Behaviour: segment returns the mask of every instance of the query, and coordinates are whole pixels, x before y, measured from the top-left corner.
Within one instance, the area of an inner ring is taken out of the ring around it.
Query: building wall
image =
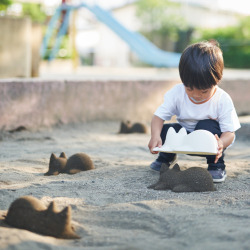
[[[125,67],[129,67],[132,65],[132,61],[137,61],[137,57],[133,53],[130,48],[128,44],[108,27],[102,23],[98,23],[98,31],[101,35],[101,39],[94,49],[95,53],[95,57],[96,59],[95,64],[98,66],[106,66]],[[137,18],[135,13],[136,11],[134,4],[130,4],[112,11],[112,15],[124,26],[128,29],[132,31],[138,31],[141,24]],[[132,57],[135,60],[131,60]]]
[[[129,47],[122,39],[106,26],[103,24],[99,24],[98,27],[98,33],[100,34],[100,38],[99,42],[94,49],[94,51],[95,65],[99,66],[110,67],[108,66],[122,67],[126,67],[130,66],[130,58],[129,60],[130,53],[130,49]]]
[[[199,6],[192,5],[182,4],[180,8],[180,13],[191,27],[206,28],[212,28],[225,27],[231,25],[235,25],[238,23],[238,19],[237,15],[231,12],[221,11],[220,11],[215,8],[211,8],[211,9]]]

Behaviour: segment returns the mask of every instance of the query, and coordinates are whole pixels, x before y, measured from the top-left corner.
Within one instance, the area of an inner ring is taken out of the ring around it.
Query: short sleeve
[[[231,98],[226,92],[221,98],[219,106],[219,117],[218,121],[220,125],[221,132],[234,132],[240,128],[241,127],[236,111]]]

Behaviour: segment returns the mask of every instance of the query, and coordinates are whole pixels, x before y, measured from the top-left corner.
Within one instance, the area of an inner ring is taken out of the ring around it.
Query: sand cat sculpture
[[[158,182],[148,187],[149,188],[157,190],[165,190],[169,189],[175,192],[201,192],[214,191],[216,190],[213,183],[213,180],[210,174],[207,170],[200,167],[192,167],[185,170],[181,171],[179,165],[174,162],[171,165],[163,163],[160,170],[160,177]]]
[[[126,122],[122,121],[120,126],[120,130],[119,133],[127,134],[128,133],[147,133],[147,128],[144,124],[140,123],[137,123],[131,124],[131,122],[129,121]]]
[[[49,164],[49,168],[48,172],[43,175],[57,175],[60,173],[64,173],[73,174],[77,173],[81,171],[85,171],[90,170],[95,168],[93,163],[91,159],[87,154],[83,153],[78,153],[73,155],[67,159],[66,155],[63,151],[58,158],[53,152],[51,155]]]
[[[22,229],[25,229],[37,233],[41,234],[55,237],[59,238],[72,239],[79,239],[80,237],[75,233],[73,228],[71,225],[71,207],[69,206],[60,211],[57,210],[54,201],[51,202],[47,209],[42,202],[36,198],[31,196],[24,196],[17,199],[11,204],[5,219],[5,222],[11,226]]]
[[[26,130],[28,129],[24,126],[19,126],[15,128],[7,131],[10,133],[19,132],[21,132]]]

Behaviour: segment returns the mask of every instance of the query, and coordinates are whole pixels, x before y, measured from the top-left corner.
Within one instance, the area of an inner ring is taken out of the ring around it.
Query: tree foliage
[[[250,16],[241,19],[238,25],[234,26],[227,27],[215,29],[207,29],[199,30],[199,36],[193,41],[207,40],[214,39],[218,41],[223,52],[224,59],[226,67],[237,68],[250,68]]]
[[[0,11],[5,11],[6,10],[8,6],[12,4],[12,1],[10,0],[0,0]]]
[[[136,2],[137,6],[137,16],[142,20],[143,24],[143,31],[158,31],[163,34],[168,34],[175,40],[179,29],[186,29],[186,22],[181,16],[177,14],[178,12],[179,4],[171,2],[167,0],[161,1],[163,0],[140,0]]]
[[[138,18],[140,19],[143,24],[141,31],[144,35],[152,41],[154,41],[155,37],[161,37],[162,45],[166,40],[171,41],[174,43],[178,41],[180,37],[180,33],[186,32],[189,29],[185,20],[179,13],[180,4],[176,3],[166,0],[138,0],[136,3],[136,7],[137,11],[136,13]]]
[[[24,3],[22,4],[23,12],[23,16],[27,16],[31,18],[31,20],[35,22],[44,23],[46,19],[46,15],[44,11],[41,9],[41,5],[40,4],[32,3]]]

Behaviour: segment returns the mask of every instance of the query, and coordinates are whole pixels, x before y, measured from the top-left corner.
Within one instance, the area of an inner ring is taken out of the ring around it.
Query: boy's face
[[[200,104],[205,102],[209,100],[213,95],[215,91],[216,86],[212,86],[211,88],[203,90],[198,89],[194,88],[191,89],[190,87],[185,87],[185,90],[188,96],[192,102]]]

